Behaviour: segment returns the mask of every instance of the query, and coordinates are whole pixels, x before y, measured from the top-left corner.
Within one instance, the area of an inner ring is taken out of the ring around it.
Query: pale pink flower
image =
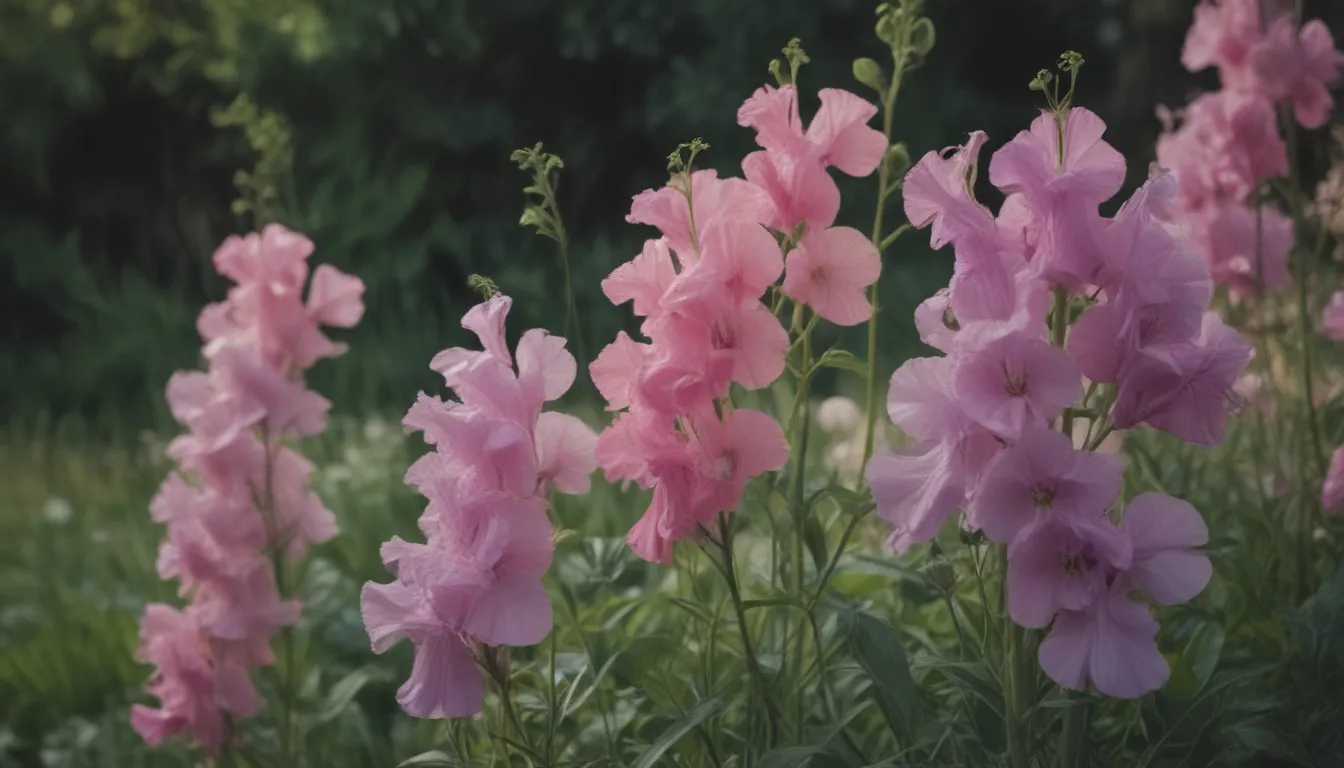
[[[820,316],[838,325],[855,325],[869,320],[871,307],[865,290],[878,279],[882,264],[877,250],[866,237],[856,230],[848,227],[833,227],[825,230],[807,232],[798,245],[788,256],[783,290],[795,301],[809,305]]]
[[[921,228],[932,224],[931,245],[935,250],[950,242],[958,242],[967,238],[994,239],[996,232],[993,214],[973,198],[973,188],[976,176],[979,152],[988,138],[984,131],[971,132],[966,145],[926,153],[906,175],[902,188],[905,212],[912,226]]]
[[[1128,568],[1128,577],[1153,599],[1164,605],[1174,605],[1186,602],[1201,592],[1212,576],[1212,567],[1208,557],[1195,549],[1208,543],[1208,530],[1198,511],[1188,502],[1162,494],[1149,492],[1137,496],[1126,506],[1122,525],[1133,546],[1132,564]]]
[[[1199,96],[1183,110],[1181,124],[1177,130],[1164,132],[1157,142],[1157,162],[1176,176],[1179,186],[1181,205],[1186,210],[1193,210],[1223,199],[1242,202],[1248,199],[1262,180],[1285,175],[1288,168],[1286,146],[1279,134],[1277,120],[1272,104],[1251,93],[1236,91],[1223,91]]]
[[[660,310],[663,297],[677,276],[673,261],[666,238],[647,240],[641,253],[618,267],[600,284],[604,293],[612,303],[618,305],[631,300],[635,315],[646,317],[656,315]]]
[[[1334,104],[1328,88],[1339,80],[1344,63],[1344,53],[1336,49],[1329,28],[1320,20],[1306,21],[1297,33],[1291,15],[1275,19],[1264,38],[1251,52],[1250,65],[1257,88],[1271,101],[1290,100],[1296,119],[1304,127],[1310,129],[1320,128],[1328,121]]]
[[[796,91],[793,86],[774,87],[767,85],[757,90],[738,110],[738,125],[755,129],[758,143],[765,150],[749,154],[741,164],[746,178],[766,191],[774,207],[766,225],[788,233],[800,222],[805,222],[809,229],[823,229],[833,224],[839,205],[839,190],[824,169],[834,167],[851,176],[866,176],[875,170],[888,146],[884,134],[866,125],[877,112],[876,106],[851,93],[836,89],[822,89],[819,94],[822,105],[805,131],[799,114]]]
[[[1212,66],[1219,68],[1225,88],[1244,86],[1249,78],[1249,62],[1252,52],[1263,36],[1261,21],[1261,0],[1205,0],[1195,8],[1193,22],[1187,34],[1181,58],[1182,64],[1193,73]],[[1269,0],[1275,13],[1282,12],[1284,4],[1279,0]]]
[[[1124,157],[1102,139],[1106,125],[1097,115],[1083,108],[1072,108],[1063,117],[1044,112],[1034,120],[1029,131],[1023,131],[991,157],[990,181],[1007,195],[1020,195],[1040,231],[1030,261],[1034,270],[1050,283],[1062,284],[1074,289],[1093,282],[1102,260],[1094,232],[1101,223],[1096,207],[1117,193],[1124,181]]]
[[[691,173],[691,199],[694,206],[694,218],[684,190],[669,186],[642,192],[634,197],[626,222],[646,224],[657,227],[663,235],[667,244],[676,254],[684,268],[694,265],[701,258],[696,243],[722,222],[766,223],[771,214],[771,202],[762,189],[749,181],[733,178],[720,179],[714,170],[701,170]]]
[[[206,636],[191,617],[166,605],[156,603],[146,606],[140,627],[140,643],[136,658],[159,669],[155,679],[146,689],[161,701],[158,709],[133,705],[130,717],[132,727],[148,744],[157,745],[170,736],[189,733],[208,756],[218,754],[226,739],[225,715],[241,718],[254,716],[261,707],[261,700],[248,677],[247,670],[226,655],[217,653]]]
[[[1040,518],[1094,519],[1111,507],[1120,488],[1123,462],[1119,457],[1075,450],[1069,437],[1059,432],[1039,427],[1026,432],[1019,441],[999,455],[986,469],[974,499],[969,522],[995,541],[1010,545],[1024,528]]]
[[[994,341],[975,351],[966,353],[957,360],[953,383],[955,392],[967,414],[985,427],[1008,439],[1015,439],[1035,425],[1042,425],[1060,414],[1063,408],[1075,402],[1082,395],[1081,374],[1070,356],[1042,339],[1024,334],[1013,334]]]
[[[1211,446],[1221,441],[1226,428],[1230,394],[1236,381],[1253,355],[1252,349],[1234,330],[1226,326],[1214,312],[1206,313],[1200,336],[1194,341],[1148,347],[1132,357],[1120,372],[1112,418],[1116,428],[1127,429],[1143,421],[1192,443]]]
[[[1058,611],[1082,611],[1106,595],[1111,577],[1118,571],[1130,567],[1132,547],[1129,539],[1108,520],[1103,511],[1086,516],[1049,515],[1027,525],[1013,540],[1010,546],[1006,577],[1009,615],[1015,623],[1028,628],[1045,628]]]
[[[1128,699],[1138,698],[1162,686],[1170,676],[1170,668],[1155,643],[1159,627],[1146,606],[1127,598],[1128,584],[1122,576],[1113,581],[1107,593],[1094,601],[1083,611],[1064,611],[1056,616],[1051,631],[1039,647],[1038,660],[1049,677],[1063,687],[1078,690],[1091,686],[1104,695]]]
[[[598,438],[573,416],[541,410],[543,403],[561,397],[573,383],[577,369],[563,339],[536,329],[525,332],[511,355],[503,332],[511,300],[500,295],[469,310],[462,323],[477,334],[485,351],[452,348],[437,355],[431,365],[440,371],[461,400],[446,402],[422,393],[404,418],[405,426],[422,431],[435,450],[415,462],[405,479],[429,499],[419,523],[428,543],[415,545],[396,538],[382,546],[383,562],[396,578],[389,584],[366,583],[361,596],[361,612],[375,652],[382,653],[405,637],[416,647],[412,675],[398,692],[398,700],[409,715],[427,718],[462,717],[480,712],[485,689],[472,655],[483,646],[525,646],[540,642],[552,628],[551,605],[541,579],[551,564],[553,543],[545,496],[551,490],[584,494],[597,464]]]

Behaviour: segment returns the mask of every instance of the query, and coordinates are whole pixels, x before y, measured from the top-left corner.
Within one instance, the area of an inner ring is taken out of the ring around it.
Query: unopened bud
[[[892,177],[898,177],[903,175],[910,167],[910,155],[904,143],[897,143],[888,147],[884,160],[887,165],[888,171]]]
[[[853,76],[860,83],[880,93],[886,92],[886,80],[880,66],[872,59],[864,57],[854,60],[852,67]]]

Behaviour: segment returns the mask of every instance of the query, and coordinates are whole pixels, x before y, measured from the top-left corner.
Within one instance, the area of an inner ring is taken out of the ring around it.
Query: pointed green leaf
[[[848,644],[853,658],[864,669],[871,681],[877,702],[894,734],[913,737],[923,720],[924,708],[921,692],[911,674],[905,650],[899,638],[889,625],[873,616],[859,611],[848,615]]]
[[[668,727],[653,743],[649,745],[634,763],[631,768],[652,768],[657,764],[660,757],[692,730],[708,719],[722,710],[724,703],[721,698],[716,697],[702,702],[685,714],[682,719]]]

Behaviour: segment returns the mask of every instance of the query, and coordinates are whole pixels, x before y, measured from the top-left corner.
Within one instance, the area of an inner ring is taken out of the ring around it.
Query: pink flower
[[[1322,506],[1328,512],[1335,515],[1344,515],[1344,446],[1336,449],[1332,455],[1330,465],[1322,489]]]
[[[1214,65],[1219,69],[1225,87],[1237,87],[1248,79],[1248,61],[1252,52],[1262,38],[1260,7],[1261,0],[1206,0],[1196,7],[1193,22],[1187,34],[1181,59],[1184,66],[1193,73]]]
[[[1162,494],[1149,492],[1135,497],[1126,507],[1122,525],[1133,546],[1133,560],[1128,569],[1129,578],[1153,599],[1164,605],[1174,605],[1186,602],[1202,591],[1212,575],[1212,567],[1208,557],[1195,549],[1208,543],[1208,530],[1198,512],[1187,502]]]
[[[1017,443],[1002,453],[985,471],[973,503],[970,522],[994,541],[1010,545],[1027,526],[1040,518],[1095,519],[1111,507],[1120,488],[1123,463],[1117,456],[1076,451],[1069,437],[1055,431],[1040,427],[1026,432]]]
[[[607,410],[618,410],[632,405],[638,373],[648,360],[652,349],[650,345],[634,341],[622,330],[611,344],[606,346],[590,365],[590,375],[599,392],[608,402]]]
[[[1235,298],[1246,298],[1268,291],[1282,290],[1289,285],[1287,257],[1293,241],[1292,221],[1275,207],[1264,205],[1252,209],[1236,202],[1206,208],[1189,216],[1192,245],[1205,257],[1216,283],[1228,285]]]
[[[778,244],[767,230],[754,223],[725,222],[700,237],[701,259],[693,266],[683,270],[664,295],[662,302],[664,310],[695,313],[710,305],[723,303],[738,304],[757,301],[778,278],[785,266]]]
[[[1162,686],[1169,678],[1170,668],[1157,647],[1155,640],[1159,627],[1146,606],[1127,598],[1128,586],[1123,578],[1116,578],[1105,595],[1094,600],[1087,609],[1080,611],[1065,611],[1056,616],[1050,633],[1039,647],[1038,658],[1042,667],[1052,680],[1067,689],[1082,690],[1089,684],[1104,695],[1128,699],[1138,698]]]
[[[954,389],[968,415],[989,429],[1006,438],[1015,439],[1034,425],[1043,424],[1060,414],[1063,408],[1075,402],[1082,395],[1081,378],[1077,366],[1067,354],[1042,339],[1022,334],[1013,334],[996,340],[973,352],[968,352],[958,359],[953,380]]]
[[[1106,124],[1095,114],[1083,108],[1073,108],[1063,117],[1043,112],[1032,124],[1031,129],[1021,133],[993,155],[990,165],[990,181],[1007,195],[1020,195],[1040,231],[1030,261],[1033,267],[1047,282],[1078,288],[1093,281],[1102,261],[1095,239],[1095,229],[1101,224],[1097,206],[1117,193],[1124,180],[1124,157],[1101,138]]]
[[[870,241],[856,230],[846,227],[835,227],[825,230],[807,232],[796,249],[789,253],[783,289],[795,301],[809,305],[817,314],[838,325],[855,325],[868,320],[871,308],[864,290],[878,280],[881,269],[880,255]]]
[[[655,190],[647,190],[634,197],[627,222],[656,226],[663,235],[668,246],[675,252],[684,268],[695,264],[700,259],[696,242],[721,222],[766,223],[771,213],[771,202],[762,189],[750,182],[736,178],[720,179],[714,170],[702,170],[691,173],[692,200],[694,207],[693,218],[684,191],[672,186],[665,186]],[[692,221],[697,231],[692,232]]]
[[[1180,128],[1160,135],[1157,145],[1157,162],[1174,173],[1179,184],[1181,203],[1185,210],[1195,210],[1216,201],[1228,200],[1245,202],[1263,179],[1286,175],[1288,168],[1286,146],[1279,135],[1276,117],[1272,104],[1250,93],[1235,91],[1224,91],[1202,95],[1191,102],[1184,110]]]
[[[1110,577],[1129,566],[1132,549],[1130,540],[1108,520],[1102,511],[1088,516],[1076,517],[1051,515],[1029,524],[1015,537],[1010,546],[1007,570],[1008,607],[1010,616],[1015,623],[1028,628],[1045,628],[1058,611],[1083,611],[1107,594]]]
[[[1226,428],[1229,395],[1236,381],[1253,355],[1251,348],[1234,330],[1226,326],[1214,312],[1206,313],[1200,336],[1195,341],[1149,347],[1133,357],[1120,373],[1112,418],[1116,428],[1127,429],[1143,421],[1192,443],[1211,446],[1221,441]]]
[[[661,308],[662,299],[677,276],[666,238],[646,240],[643,251],[633,259],[616,268],[602,283],[602,290],[611,302],[617,305],[632,300],[634,313],[638,316],[649,317],[657,314]]]
[[[1344,341],[1344,291],[1337,291],[1332,296],[1323,314],[1322,323],[1324,335],[1334,341]]]
[[[156,564],[160,576],[181,581],[179,593],[191,600],[184,613],[158,604],[148,607],[142,621],[140,658],[159,668],[146,690],[161,701],[161,709],[133,706],[132,725],[151,744],[175,734],[189,734],[210,754],[216,754],[226,738],[224,713],[240,719],[255,714],[261,703],[249,680],[248,670],[273,663],[269,636],[298,619],[301,604],[278,591],[271,558],[302,558],[310,545],[331,539],[337,532],[336,520],[310,488],[311,465],[282,441],[322,431],[331,402],[304,387],[301,376],[317,359],[343,351],[319,330],[320,325],[351,327],[363,316],[363,282],[324,264],[316,267],[305,303],[303,292],[313,245],[306,237],[273,224],[260,233],[226,240],[213,257],[217,270],[237,283],[226,300],[203,310],[196,324],[206,342],[207,372],[178,372],[169,380],[166,395],[171,413],[189,430],[169,444],[167,455],[179,463],[150,503],[152,518],[168,527]]]
[[[948,358],[917,358],[907,361],[893,375],[888,396],[888,412],[894,423],[921,444],[914,454],[883,453],[873,457],[868,466],[866,476],[879,514],[894,526],[887,545],[899,552],[933,537],[954,509],[964,504],[985,467],[1000,449],[995,435],[969,418],[951,389],[953,361]]]
[[[888,146],[883,133],[865,125],[877,112],[876,107],[852,93],[835,89],[820,90],[821,107],[805,131],[798,111],[796,92],[793,86],[772,87],[767,85],[757,90],[738,110],[738,125],[755,129],[758,143],[765,150],[750,154],[742,161],[745,178],[766,191],[773,204],[773,212],[765,223],[775,229],[790,233],[798,222],[806,222],[809,229],[823,229],[833,224],[839,205],[839,190],[824,169],[832,166],[851,176],[866,176],[875,170]]]
[[[396,578],[389,584],[366,583],[361,595],[361,610],[374,652],[382,653],[403,637],[416,646],[412,675],[398,692],[398,700],[409,715],[430,718],[470,716],[482,710],[484,689],[472,655],[479,646],[527,646],[541,641],[551,631],[551,605],[541,579],[551,564],[553,541],[544,495],[552,489],[570,493],[586,493],[597,462],[598,438],[575,417],[541,410],[543,403],[561,397],[574,381],[576,367],[563,339],[536,329],[524,333],[512,355],[505,344],[504,327],[511,300],[500,295],[469,310],[462,325],[476,332],[486,351],[453,348],[437,355],[431,365],[440,370],[461,400],[446,402],[422,393],[405,417],[406,427],[421,430],[436,450],[420,459],[407,471],[407,478],[429,501],[419,523],[428,543],[415,545],[395,538],[383,546],[383,561]]]
[[[1327,26],[1321,20],[1312,20],[1303,24],[1299,33],[1295,34],[1295,25],[1291,16],[1283,16],[1274,21],[1263,41],[1251,51],[1250,66],[1255,78],[1255,85],[1271,102],[1287,99],[1292,103],[1297,121],[1304,127],[1310,129],[1320,128],[1328,121],[1334,105],[1328,88],[1339,80],[1341,67],[1344,67],[1344,53],[1335,49],[1333,38]]]
[[[227,739],[224,714],[242,718],[254,716],[261,707],[261,700],[251,683],[246,670],[227,655],[218,653],[190,616],[158,603],[147,605],[141,623],[138,659],[156,666],[159,672],[147,690],[161,701],[158,710],[135,704],[131,709],[131,725],[150,745],[157,745],[170,736],[190,733],[207,755],[217,755]]]
[[[968,237],[992,240],[995,234],[994,216],[972,196],[980,150],[988,138],[983,131],[972,132],[964,146],[946,148],[940,152],[927,152],[906,175],[902,189],[906,215],[913,227],[921,228],[932,224],[931,245],[935,250],[950,242],[958,242]]]

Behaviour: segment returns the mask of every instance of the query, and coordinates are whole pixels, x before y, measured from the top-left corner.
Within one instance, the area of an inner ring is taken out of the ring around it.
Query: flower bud
[[[884,93],[887,87],[886,80],[880,66],[875,60],[866,57],[854,60],[852,67],[853,76],[860,83],[867,86],[880,93]]]

